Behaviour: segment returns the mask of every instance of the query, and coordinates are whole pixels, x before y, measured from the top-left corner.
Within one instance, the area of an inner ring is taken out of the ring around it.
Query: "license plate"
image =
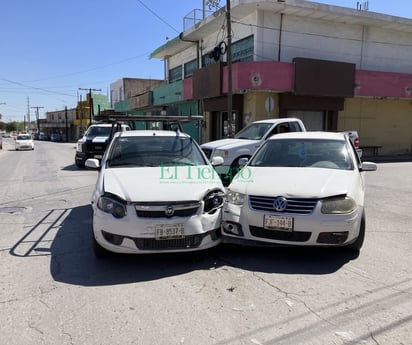
[[[277,230],[291,232],[293,231],[294,219],[291,217],[278,216],[270,215],[264,215],[264,229],[273,230]]]
[[[102,159],[103,156],[101,155],[94,155],[94,158],[98,159]]]
[[[157,225],[155,229],[156,229],[156,240],[178,239],[183,238],[184,236],[184,225],[182,224],[165,224],[161,225]]]

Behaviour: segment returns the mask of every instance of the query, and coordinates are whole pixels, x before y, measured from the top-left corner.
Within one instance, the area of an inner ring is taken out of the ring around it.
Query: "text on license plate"
[[[159,240],[175,239],[179,239],[184,237],[184,225],[179,223],[180,224],[166,224],[156,225],[155,230],[156,228],[156,239]]]
[[[294,219],[291,217],[280,216],[270,215],[264,215],[264,229],[273,230],[289,231],[289,232],[293,231]]]

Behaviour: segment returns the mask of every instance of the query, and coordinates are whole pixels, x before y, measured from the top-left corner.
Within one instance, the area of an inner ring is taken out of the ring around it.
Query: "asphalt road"
[[[12,139],[5,139],[0,156],[0,345],[63,344],[221,345],[334,344],[412,344],[412,162],[379,163],[378,170],[367,174],[367,222],[366,241],[358,258],[340,250],[320,250],[293,248],[253,248],[222,246],[209,251],[191,255],[114,256],[104,260],[95,259],[91,246],[91,208],[89,202],[96,176],[96,171],[80,170],[74,166],[74,143],[36,142],[35,151],[14,152]]]

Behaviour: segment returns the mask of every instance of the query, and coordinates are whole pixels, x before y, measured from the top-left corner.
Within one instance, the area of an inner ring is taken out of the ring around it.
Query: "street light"
[[[92,122],[94,114],[93,110],[93,106],[92,91],[101,91],[101,89],[88,88],[79,88],[79,90],[84,90],[89,91],[89,98],[90,116],[90,125]]]

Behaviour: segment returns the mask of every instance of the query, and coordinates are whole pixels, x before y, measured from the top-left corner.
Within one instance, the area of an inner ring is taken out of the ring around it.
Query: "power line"
[[[172,29],[179,34],[180,32],[176,29],[170,24],[167,22],[151,9],[140,0],[136,0],[143,6],[156,17],[161,21]]]

